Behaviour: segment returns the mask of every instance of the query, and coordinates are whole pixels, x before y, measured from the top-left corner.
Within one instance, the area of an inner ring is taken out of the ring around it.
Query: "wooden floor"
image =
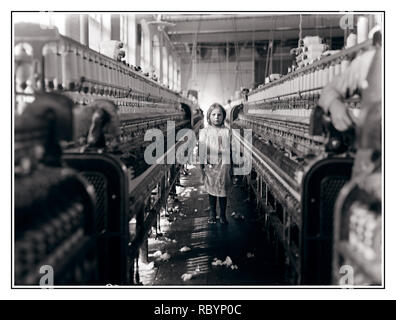
[[[250,286],[281,285],[285,284],[283,278],[283,268],[275,262],[273,250],[266,242],[262,223],[255,210],[255,203],[251,203],[248,199],[247,193],[242,184],[235,184],[231,194],[228,198],[227,213],[229,225],[213,224],[208,224],[209,208],[208,196],[203,189],[198,168],[189,166],[187,175],[181,175],[181,186],[177,187],[177,201],[169,201],[169,209],[176,208],[174,212],[167,214],[163,211],[161,215],[159,237],[154,231],[149,239],[149,253],[148,264],[139,263],[139,276],[141,284],[150,286]],[[217,258],[217,265],[212,264]]]

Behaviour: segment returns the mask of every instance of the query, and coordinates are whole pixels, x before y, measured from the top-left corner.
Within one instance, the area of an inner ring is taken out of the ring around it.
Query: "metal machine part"
[[[167,122],[175,123],[175,132],[186,127],[197,133],[202,124],[202,113],[196,101],[192,101],[148,78],[134,68],[96,52],[69,38],[60,35],[56,29],[41,29],[39,25],[22,23],[15,26],[15,46],[16,86],[15,105],[16,131],[15,154],[16,174],[24,177],[16,180],[16,191],[23,189],[27,178],[37,166],[41,171],[41,165],[57,165],[60,171],[70,168],[89,190],[93,201],[97,205],[91,208],[92,221],[86,224],[76,221],[76,225],[82,225],[92,232],[95,254],[91,256],[94,279],[81,278],[74,280],[69,274],[57,277],[55,285],[62,284],[125,285],[134,283],[134,260],[139,256],[139,248],[144,244],[161,208],[177,178],[179,166],[175,164],[147,164],[144,160],[144,150],[149,142],[143,140],[148,129],[160,129],[167,140]],[[17,248],[22,248],[28,257],[38,250],[26,245],[25,233],[19,229],[19,220],[24,221],[24,227],[28,233],[35,228],[38,212],[32,209],[34,213],[27,218],[19,219],[15,231],[18,236]],[[38,285],[37,277],[25,280],[26,271],[37,275],[37,269],[24,270],[33,265],[17,263],[15,271],[17,285],[31,284]],[[68,202],[66,197],[65,207],[59,214],[68,218],[62,211],[73,212],[72,208],[78,208],[78,217],[84,210],[84,206],[72,199]],[[33,202],[26,203],[23,197],[16,197],[17,207],[24,203],[28,211]],[[58,191],[73,195],[71,191],[61,190],[52,183],[48,187],[48,192],[54,188]],[[28,180],[33,186],[39,176],[33,173]],[[177,146],[166,145],[164,155]],[[45,259],[48,250],[44,247],[40,252]],[[128,222],[136,220],[134,231]],[[57,253],[60,259],[64,258],[62,251]],[[48,207],[44,206],[42,212],[47,213]],[[78,236],[77,242],[82,239],[80,230]],[[20,217],[19,210],[15,217]]]
[[[335,219],[343,219],[344,214],[339,213],[340,217],[336,218],[334,207],[340,191],[351,177],[354,153],[354,132],[340,133],[335,129],[316,105],[320,95],[320,90],[336,75],[334,71],[340,72],[360,50],[365,50],[371,46],[371,41],[367,42],[325,58],[252,91],[245,98],[234,101],[227,105],[227,125],[231,128],[243,130],[251,129],[253,133],[253,140],[251,144],[245,141],[237,131],[233,131],[233,138],[239,141],[251,156],[253,170],[246,180],[255,199],[268,235],[274,235],[275,242],[281,249],[279,255],[286,267],[286,273],[290,283],[304,285],[333,285],[333,248],[340,248],[338,243],[340,235],[333,236],[334,231],[340,233],[339,227],[334,227]],[[353,112],[359,113],[360,101],[359,96],[353,96],[344,102]],[[378,278],[372,278],[371,283],[378,283]]]

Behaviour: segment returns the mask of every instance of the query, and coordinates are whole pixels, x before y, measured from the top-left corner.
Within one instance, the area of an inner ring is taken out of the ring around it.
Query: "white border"
[[[56,7],[53,1],[30,2],[20,1],[13,3],[12,7],[2,8],[1,19],[3,34],[3,43],[2,61],[6,61],[2,69],[2,79],[1,86],[5,104],[2,114],[3,122],[1,126],[2,147],[5,151],[2,160],[2,181],[0,193],[1,197],[2,209],[0,252],[3,261],[0,266],[0,298],[5,299],[131,299],[141,300],[152,299],[158,300],[165,299],[185,300],[194,299],[241,299],[322,299],[390,299],[395,298],[393,269],[394,261],[392,239],[395,233],[390,227],[395,225],[394,221],[391,198],[387,196],[386,209],[386,290],[341,290],[313,289],[305,290],[294,288],[289,290],[277,287],[271,290],[263,289],[245,289],[241,286],[236,289],[184,289],[175,289],[180,287],[168,287],[164,289],[146,289],[140,290],[139,288],[110,290],[81,289],[55,290],[24,289],[10,290],[10,276],[11,272],[10,255],[10,227],[11,223],[10,216],[11,211],[9,182],[10,172],[10,123],[11,115],[9,105],[11,88],[10,83],[11,70],[9,61],[11,61],[9,46],[11,42],[10,33],[11,18],[10,10],[37,10],[44,8],[57,11],[62,10],[92,10],[92,3],[72,0],[66,3],[59,3]],[[267,2],[249,3],[247,8],[241,8],[241,3],[215,3],[205,0],[201,1],[194,7],[181,1],[167,1],[160,4],[153,2],[141,4],[127,2],[123,3],[117,3],[117,10],[123,11],[150,10],[206,10],[233,10],[237,11],[246,10],[279,10],[298,7],[302,10],[337,10],[341,8],[345,10],[370,10],[374,8],[362,7],[361,1],[340,1],[336,0],[326,4],[310,1],[304,2],[305,9],[301,4],[290,1],[282,7],[275,8],[275,3]],[[392,88],[392,70],[396,70],[393,65],[394,42],[388,35],[389,40],[386,44],[386,52],[387,88]],[[394,173],[391,163],[394,156],[395,148],[387,148],[386,153],[386,181],[387,195],[392,189]],[[391,3],[383,2],[380,7],[377,0],[375,10],[386,10],[386,31],[389,36],[395,28],[396,17],[391,14]],[[391,99],[387,99],[386,115],[388,120],[386,124],[386,138],[388,142],[393,140],[392,123],[389,119],[395,119],[394,110]],[[94,9],[99,11],[114,10],[110,4],[96,3]]]

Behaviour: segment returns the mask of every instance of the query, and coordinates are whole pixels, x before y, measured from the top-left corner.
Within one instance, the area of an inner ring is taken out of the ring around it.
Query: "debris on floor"
[[[167,253],[161,253],[163,252],[159,250],[153,253],[154,254],[149,254],[148,256],[153,258],[157,260],[155,261],[166,261],[170,259],[172,257]]]
[[[139,269],[142,270],[152,270],[154,267],[154,262],[153,262],[146,264],[140,261],[139,264]]]
[[[217,258],[214,258],[214,261],[212,263],[213,266],[225,266],[232,269],[233,270],[237,270],[238,268],[238,266],[233,264],[232,260],[228,255],[224,261],[223,261]]]
[[[238,214],[240,213],[233,212],[231,215],[234,219],[239,220],[243,220],[245,219],[244,215]]]
[[[227,255],[225,262],[224,260],[223,264],[228,267],[232,266],[232,261],[230,257],[228,256]]]
[[[220,260],[216,258],[214,258],[214,261],[212,263],[213,266],[218,266],[223,265],[223,262]]]
[[[177,219],[175,218],[170,217],[161,221],[161,225],[165,226],[169,226]]]
[[[163,239],[149,237],[148,240],[148,242],[149,246],[153,245],[157,245],[166,243],[167,242]]]
[[[171,239],[167,237],[164,237],[164,240],[168,242],[176,243],[178,242],[174,239]]]
[[[183,281],[187,281],[192,279],[193,275],[194,274],[186,273],[181,276],[181,277]]]
[[[186,246],[185,246],[183,247],[178,251],[183,252],[187,252],[191,250],[192,249]]]
[[[188,273],[183,274],[181,277],[183,281],[186,281],[190,280],[194,277],[195,277],[200,274],[200,269],[198,265],[196,269],[195,270],[195,271]]]
[[[158,261],[167,261],[172,257],[167,253],[162,254],[159,258],[158,256]]]
[[[140,262],[139,278],[143,285],[201,284],[212,285],[234,284],[238,285],[253,284],[273,284],[276,277],[276,283],[281,282],[278,268],[274,268],[270,251],[257,247],[254,239],[261,237],[262,224],[256,223],[253,205],[246,197],[246,192],[242,189],[233,190],[233,194],[227,204],[227,214],[231,219],[229,227],[225,229],[208,226],[207,221],[210,209],[206,192],[198,182],[199,174],[199,168],[193,168],[191,177],[182,177],[180,183],[176,188],[175,197],[170,197],[165,207],[161,210],[159,226],[163,236],[159,238],[156,231],[149,238],[149,255],[151,263],[143,265]],[[238,238],[240,234],[249,234],[249,237]],[[263,264],[263,269],[255,266]],[[216,255],[222,259],[214,258]]]
[[[160,250],[157,251],[152,254],[147,255],[150,257],[157,258],[161,257],[162,253]]]

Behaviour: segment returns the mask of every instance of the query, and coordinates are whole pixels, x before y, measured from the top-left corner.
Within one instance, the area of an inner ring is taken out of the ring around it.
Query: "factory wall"
[[[190,61],[184,60],[181,67],[182,81],[182,91],[186,91],[190,89],[198,90],[200,105],[204,109],[214,102],[226,104],[229,99],[239,98],[239,93],[241,88],[255,88],[260,84],[264,83],[267,54],[259,54],[259,51],[255,49],[253,55],[252,48],[241,48],[237,57],[231,55],[228,60],[219,50],[213,49],[209,50],[205,57],[199,57],[194,67],[192,59]],[[282,50],[277,49],[272,56],[272,73],[287,74],[287,70],[291,65],[290,47]]]
[[[199,92],[199,101],[200,105],[203,110],[207,109],[212,103],[217,102],[222,104],[226,104],[228,100],[235,97],[236,91],[240,91],[241,87],[252,87],[253,83],[254,69],[252,61],[252,53],[251,49],[241,50],[238,62],[235,58],[227,60],[227,58],[221,55],[216,49],[212,49],[209,59],[198,59],[194,67],[192,61],[184,60],[181,66],[181,77],[182,91],[186,91],[193,88]]]
[[[238,70],[237,69],[237,62],[202,62],[197,65],[197,71],[194,79],[192,79],[192,73],[188,65],[184,64],[181,71],[182,77],[182,90],[184,91],[192,88],[199,91],[199,101],[202,108],[205,109],[209,107],[212,103],[217,102],[224,104],[235,95],[235,91],[240,90],[240,87],[250,87],[252,82],[253,70],[251,62],[240,62]]]

